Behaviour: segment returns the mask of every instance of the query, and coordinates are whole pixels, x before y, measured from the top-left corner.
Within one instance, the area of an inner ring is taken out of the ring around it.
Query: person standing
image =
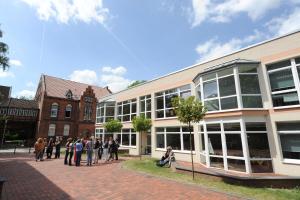
[[[51,159],[53,151],[54,141],[53,143],[53,138],[50,138],[49,142],[48,143],[46,152],[47,156],[47,159]]]
[[[113,144],[114,146],[113,142],[113,138],[111,137],[109,138],[108,147],[108,161],[111,160],[113,160],[113,148],[114,150]]]
[[[57,159],[59,159],[60,157],[61,143],[61,138],[60,137],[56,137],[55,148],[56,152],[55,150],[55,159],[59,158]]]
[[[91,136],[90,140],[87,141],[85,147],[86,145],[87,157],[87,166],[91,166],[92,165],[92,161],[93,147],[93,140]]]
[[[119,144],[117,139],[113,141],[113,148],[114,146],[113,152],[115,156],[115,160],[118,160],[118,154]]]
[[[100,137],[99,143],[98,156],[100,160],[102,159],[103,149],[103,144],[102,137]]]
[[[42,158],[43,158],[46,150],[47,144],[47,138],[44,138],[43,141],[44,144],[44,148],[42,154]]]
[[[80,166],[81,156],[83,149],[83,145],[81,140],[80,139],[78,140],[77,141],[75,145],[76,149],[76,166]]]
[[[66,147],[65,155],[64,164],[67,165],[68,163],[68,158],[70,154],[71,150],[72,138],[68,138],[67,141],[65,148]]]
[[[103,160],[107,161],[108,159],[108,148],[109,146],[107,138],[105,138],[103,146]]]
[[[99,156],[98,151],[99,153],[100,144],[99,140],[97,137],[94,145],[94,164],[97,164],[98,162]]]
[[[72,158],[74,153],[75,139],[73,142],[72,140],[69,146],[69,150],[70,148],[69,153],[69,166],[72,166]]]
[[[34,146],[35,150],[35,154],[36,160],[37,162],[38,160],[43,161],[43,154],[44,146],[45,148],[44,142],[42,138],[38,138],[38,139],[35,144]]]

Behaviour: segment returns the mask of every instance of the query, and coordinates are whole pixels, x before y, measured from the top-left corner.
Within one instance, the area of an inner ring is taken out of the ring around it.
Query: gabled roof
[[[71,91],[73,96],[73,99],[77,100],[80,99],[80,98],[83,93],[90,85],[73,81],[63,79],[46,75],[42,75],[42,80],[44,83],[45,91],[47,95],[48,96],[62,98],[67,98],[66,96],[66,92]],[[96,86],[91,86],[95,94],[97,99],[99,99],[111,93],[111,91],[106,87],[104,88]]]
[[[38,109],[38,105],[37,101],[33,100],[20,99],[14,98],[10,98],[4,102],[0,105],[2,107],[18,108],[31,109]]]

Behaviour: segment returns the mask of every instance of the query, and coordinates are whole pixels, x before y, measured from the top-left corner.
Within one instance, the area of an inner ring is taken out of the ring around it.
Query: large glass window
[[[289,161],[289,160],[294,161],[298,161],[300,164],[300,121],[296,122],[283,122],[277,123],[277,130],[280,137],[281,147],[282,151],[283,159]]]
[[[53,103],[51,106],[51,112],[50,116],[53,117],[57,117],[58,115],[58,104],[57,103]]]
[[[119,135],[118,133],[118,138],[120,138],[119,141],[121,146],[130,147],[136,147],[136,131],[135,133],[134,129],[122,129],[121,133]]]
[[[132,99],[130,100],[125,101],[117,103],[118,109],[118,119],[123,122],[132,121],[136,115],[136,99]]]
[[[69,124],[65,124],[64,126],[64,130],[63,135],[65,136],[69,136],[70,126]]]
[[[97,106],[96,119],[96,123],[104,123],[114,119],[115,113],[115,102],[113,101],[108,101],[104,102],[100,102]]]
[[[267,69],[268,71],[270,84],[272,95],[273,106],[276,107],[285,106],[298,105],[299,103],[299,95],[300,91],[297,91],[300,89],[297,89],[296,84],[299,84],[299,68],[300,64],[298,63],[299,58],[294,58],[296,59],[292,59],[278,62],[273,64],[267,65]]]
[[[175,114],[174,108],[172,106],[172,99],[179,96],[183,98],[187,98],[187,97],[191,96],[191,86],[189,85],[183,85],[185,86],[156,93],[155,92],[156,111],[156,118],[164,118],[173,117],[177,116]]]
[[[270,152],[268,139],[267,135],[266,124],[263,122],[247,122],[246,125],[246,130],[248,145],[250,157],[250,162],[253,174],[254,173],[274,172],[273,171],[273,170]]]
[[[69,104],[68,104],[65,109],[65,118],[70,118],[71,116],[72,106]]]
[[[157,127],[156,130],[156,147],[165,149],[167,146],[171,146],[173,150],[184,151],[191,150],[190,147],[190,134],[188,128],[189,127],[165,127],[167,128],[161,127]],[[194,145],[194,139],[193,128],[192,131],[192,150],[196,149],[195,148]]]
[[[151,119],[151,95],[146,95],[148,96],[144,96],[140,97],[140,114],[141,116],[145,116],[147,118]],[[162,106],[161,106],[162,108],[164,107]]]
[[[204,104],[209,112],[214,111],[226,110],[235,109],[239,108],[239,100],[241,103],[241,108],[260,108],[263,106],[262,103],[261,95],[258,78],[257,68],[258,64],[238,64],[231,67],[217,71],[206,74],[195,79],[197,81],[196,84],[197,96]],[[238,83],[240,83],[240,87],[236,87]],[[237,96],[240,92],[241,96]]]

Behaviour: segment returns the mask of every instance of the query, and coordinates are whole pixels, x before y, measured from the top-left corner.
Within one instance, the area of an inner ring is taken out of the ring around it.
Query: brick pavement
[[[195,185],[180,183],[174,181],[168,180],[130,171],[122,168],[120,163],[114,163],[106,164],[102,163],[91,167],[84,166],[78,167],[73,166],[71,167],[63,165],[63,159],[57,160],[52,160],[41,162],[35,162],[32,156],[17,154],[14,156],[1,153],[0,156],[0,176],[5,176],[8,180],[4,187],[3,200],[11,200],[60,199],[78,199],[83,200],[87,199],[116,200],[145,200],[149,199],[154,200],[164,199],[162,200],[170,199],[174,200],[185,199],[206,200],[210,199],[215,200],[234,200],[239,198],[226,194],[217,192]]]

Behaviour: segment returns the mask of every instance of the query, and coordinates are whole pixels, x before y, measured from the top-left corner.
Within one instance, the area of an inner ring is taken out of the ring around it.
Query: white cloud
[[[15,66],[19,66],[17,67],[22,66],[22,64],[20,60],[12,59],[10,59],[9,62],[10,65]]]
[[[217,38],[214,38],[208,41],[203,44],[199,44],[196,48],[196,52],[198,53],[200,58],[196,61],[198,62],[219,57],[230,53],[242,48],[247,45],[250,45],[251,43],[259,41],[269,36],[266,35],[258,31],[255,31],[255,33],[244,38],[240,39],[238,38],[234,38],[224,43],[219,42]]]
[[[299,21],[300,17],[300,8],[296,8],[295,10],[288,15],[283,15],[280,17],[272,19],[271,21],[267,23],[267,26],[271,32],[272,32],[276,35],[282,35],[295,30],[300,29],[300,25]]]
[[[114,68],[106,66],[107,67],[102,67],[102,72],[107,73],[111,73],[117,75],[122,75],[126,73],[127,71],[127,69],[125,67],[121,66]]]
[[[35,84],[31,81],[29,81],[26,83],[26,87],[30,87],[31,88],[35,87]]]
[[[192,7],[189,11],[190,20],[192,24],[192,28],[199,25],[206,20],[217,22],[227,22],[231,20],[231,18],[241,13],[246,13],[252,20],[256,20],[261,17],[265,15],[269,10],[276,8],[279,6],[282,0],[232,0],[224,1],[220,4],[218,1],[208,0],[192,0]]]
[[[125,78],[124,75],[127,71],[127,70],[125,67],[121,66],[113,68],[111,67],[103,67],[101,71],[102,71],[103,74],[101,75],[100,80],[101,84],[104,85],[108,86],[113,92],[116,92],[128,88],[126,87],[134,81]]]
[[[15,76],[13,72],[7,71],[3,71],[1,68],[0,70],[0,78],[14,78]]]
[[[27,90],[23,90],[19,92],[18,92],[17,96],[19,97],[23,97],[30,98],[30,99],[34,97],[35,95],[35,91]]]
[[[81,21],[87,23],[94,21],[103,24],[107,18],[109,13],[109,9],[104,7],[102,0],[20,0],[37,10],[38,17],[42,20],[47,21],[52,18],[58,22],[67,24],[70,20],[77,21]]]
[[[88,84],[93,85],[97,85],[98,81],[98,78],[96,72],[92,70],[84,69],[86,70],[77,70],[73,71],[71,75],[69,75],[70,80],[74,81]]]

